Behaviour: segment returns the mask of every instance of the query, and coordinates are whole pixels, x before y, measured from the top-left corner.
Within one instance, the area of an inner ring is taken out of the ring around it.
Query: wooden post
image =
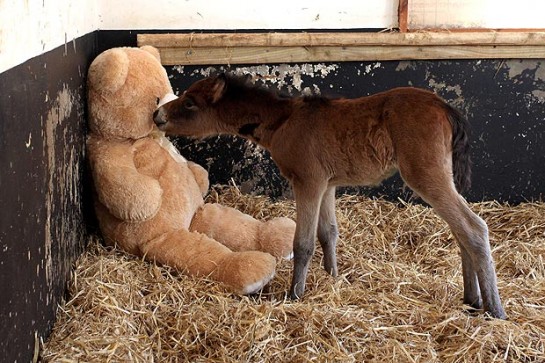
[[[399,0],[398,11],[398,23],[399,31],[404,33],[408,31],[408,0]]]

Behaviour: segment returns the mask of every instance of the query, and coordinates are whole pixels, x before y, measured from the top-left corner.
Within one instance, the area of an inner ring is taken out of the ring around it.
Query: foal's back
[[[351,99],[301,98],[293,99],[293,111],[287,123],[280,129],[271,146],[271,154],[285,175],[296,175],[301,178],[320,176],[328,179],[330,185],[376,185],[397,171],[398,155],[402,153],[408,158],[442,158],[450,156],[452,127],[449,121],[449,107],[438,97],[430,92],[416,88],[404,87],[366,97]]]

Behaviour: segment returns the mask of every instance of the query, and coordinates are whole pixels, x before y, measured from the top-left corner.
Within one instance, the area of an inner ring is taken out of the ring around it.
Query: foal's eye
[[[183,102],[183,107],[189,110],[195,110],[198,108],[193,99],[189,98],[186,98]]]

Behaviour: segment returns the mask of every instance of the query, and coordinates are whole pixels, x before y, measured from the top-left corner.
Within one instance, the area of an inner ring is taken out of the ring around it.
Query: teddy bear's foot
[[[274,277],[275,271],[276,261],[274,257],[267,253],[255,251],[248,251],[246,252],[238,252],[230,254],[223,259],[220,263],[215,277],[218,281],[222,281],[232,289],[236,293],[245,295],[255,293],[259,291]]]
[[[282,258],[290,261],[293,257],[293,242],[296,224],[293,220],[283,217],[278,217],[263,223],[259,232],[259,240],[261,244],[261,250],[269,253],[278,258]]]

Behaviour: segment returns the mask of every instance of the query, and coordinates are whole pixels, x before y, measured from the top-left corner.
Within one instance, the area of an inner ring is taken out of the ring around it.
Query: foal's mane
[[[241,76],[228,73],[224,73],[220,75],[226,82],[227,87],[225,97],[236,98],[258,97],[269,98],[274,100],[287,99],[292,99],[298,96],[292,96],[285,93],[258,83],[254,83],[250,81],[251,77],[244,75]],[[307,103],[317,106],[329,103],[330,98],[320,95],[312,95],[308,96],[302,96],[303,100]]]
[[[250,82],[251,77],[246,76],[242,76],[226,73],[219,75],[226,81],[226,92],[224,97],[235,98],[245,98],[250,96],[267,97],[274,99],[286,98],[289,97],[281,94],[277,91],[260,84]]]

